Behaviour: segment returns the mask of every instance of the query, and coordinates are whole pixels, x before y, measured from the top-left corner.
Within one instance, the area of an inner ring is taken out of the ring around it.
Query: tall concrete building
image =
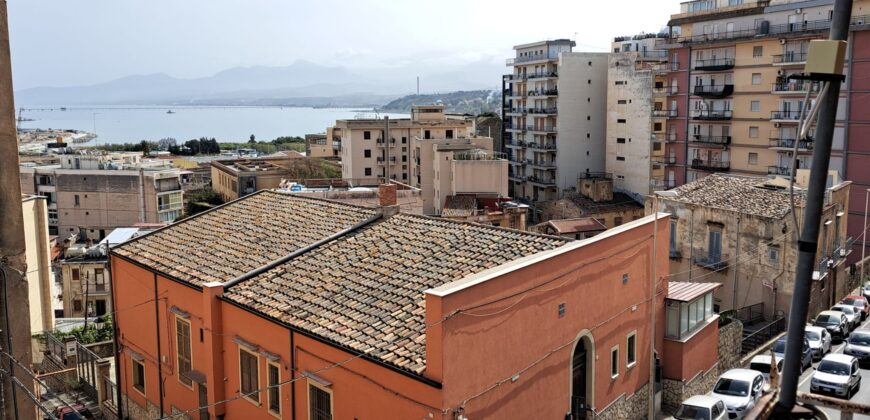
[[[600,172],[604,171],[608,53],[573,53],[574,41],[561,39],[552,41],[544,41],[514,46],[516,56],[506,61],[512,72],[503,77],[504,142],[511,166],[509,175],[512,196],[536,202],[557,199],[561,191],[573,189],[580,174],[587,172]]]
[[[678,186],[715,172],[791,177],[792,169],[810,168],[813,141],[796,141],[799,115],[807,92],[815,99],[819,87],[811,83],[789,80],[788,76],[803,71],[810,39],[828,38],[834,1],[747,0],[736,2],[725,0],[698,0],[682,3],[680,12],[672,16],[669,23],[671,38],[660,41],[659,48],[669,50],[668,103],[676,105],[666,123],[666,182]],[[847,79],[842,87],[835,127],[830,167],[855,184],[849,206],[849,236],[862,237],[865,191],[870,185],[870,149],[863,140],[870,131],[870,108],[859,106],[870,91],[870,80],[865,76],[870,58],[870,1],[856,0],[853,5],[845,71]],[[852,253],[852,261],[861,253]],[[858,241],[856,251],[864,244]]]
[[[366,185],[379,182],[387,178],[420,190],[423,201],[423,213],[429,215],[440,215],[448,197],[460,194],[486,194],[502,197],[508,197],[508,162],[498,153],[493,151],[493,138],[476,136],[474,120],[463,116],[446,115],[443,105],[416,105],[411,108],[411,118],[389,119],[389,136],[385,134],[387,121],[382,119],[337,120],[335,126],[327,128],[327,137],[340,151],[343,178],[356,185]]]
[[[664,164],[666,160],[664,145],[660,137],[664,135],[664,121],[670,114],[669,106],[664,98],[669,88],[666,84],[667,60],[667,51],[655,48],[657,40],[667,34],[643,34],[630,37],[619,37],[614,40],[608,66],[608,73],[605,169],[613,176],[614,190],[628,194],[640,202],[653,191],[669,188],[665,178]]]
[[[24,194],[33,194],[47,197],[49,233],[65,239],[77,234],[78,240],[101,240],[111,229],[142,223],[171,222],[182,215],[183,205],[180,171],[169,167],[161,161],[142,161],[136,156],[71,154],[61,156],[60,165],[22,166],[20,170],[21,189]]]

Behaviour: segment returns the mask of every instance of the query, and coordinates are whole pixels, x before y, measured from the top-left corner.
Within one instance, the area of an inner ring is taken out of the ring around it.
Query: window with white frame
[[[627,337],[626,354],[626,364],[627,368],[630,368],[636,364],[637,360],[636,356],[637,342],[637,335],[636,331],[632,331]]]
[[[619,347],[618,345],[611,348],[611,378],[616,378],[619,374]]]
[[[332,395],[330,391],[313,383],[309,383],[308,392],[309,390],[309,420],[333,420],[332,403]]]
[[[145,394],[146,390],[145,373],[145,367],[143,361],[138,360],[131,358],[132,366],[132,379],[133,387],[141,393]]]
[[[666,337],[679,340],[686,338],[705,325],[713,315],[713,299],[712,292],[703,295],[689,302],[684,302],[672,300],[666,300]]]
[[[267,366],[268,394],[267,392],[268,400],[268,408],[270,412],[277,415],[281,415],[280,390],[280,366],[270,361]]]
[[[189,321],[179,316],[176,316],[176,344],[178,380],[183,384],[189,387],[192,387],[192,381],[188,375],[192,369],[191,338],[191,327]]]

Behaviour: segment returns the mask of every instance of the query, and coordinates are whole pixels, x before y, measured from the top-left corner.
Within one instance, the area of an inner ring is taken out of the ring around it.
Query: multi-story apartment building
[[[305,134],[306,154],[307,157],[322,158],[337,158],[339,150],[332,146],[332,137],[328,134]]]
[[[561,191],[573,189],[579,174],[586,172],[600,172],[604,170],[608,53],[573,53],[574,41],[561,39],[514,46],[517,56],[506,61],[512,72],[503,77],[504,118],[503,137],[511,168],[509,175],[512,196],[536,202],[557,199]]]
[[[183,195],[179,170],[168,167],[168,161],[141,161],[133,156],[69,154],[61,156],[60,165],[22,166],[20,178],[22,192],[48,197],[49,232],[64,239],[72,235],[77,235],[79,240],[104,238],[111,229],[141,223],[172,222],[183,214]]]
[[[389,168],[389,179],[421,190],[423,202],[423,213],[430,215],[440,214],[448,197],[459,194],[474,193],[490,194],[502,197],[508,197],[508,162],[498,153],[493,152],[493,141],[491,137],[482,137],[475,134],[473,119],[445,114],[443,105],[414,105],[411,110],[411,117],[400,119],[373,119],[337,120],[335,126],[327,129],[327,137],[332,139],[332,144],[339,149],[342,162],[342,175],[344,179],[373,180],[377,182],[386,179]],[[387,120],[389,124],[389,140],[385,134]]]
[[[676,107],[670,108],[664,97],[670,89],[666,85],[667,51],[656,48],[656,41],[667,34],[643,34],[630,37],[617,37],[612,44],[613,52],[609,58],[608,72],[605,170],[613,175],[614,190],[626,193],[641,201],[651,192],[668,188],[664,167],[666,159],[664,145],[660,138],[664,136],[665,119],[676,111]]]
[[[670,71],[667,80],[675,93],[667,98],[682,107],[666,125],[666,181],[679,185],[714,172],[731,172],[745,174],[791,176],[793,159],[797,168],[809,168],[813,142],[796,141],[798,119],[807,91],[814,100],[819,87],[811,83],[788,80],[788,76],[803,71],[809,40],[828,37],[834,1],[699,0],[682,3],[680,13],[673,15],[669,23],[673,37],[659,46],[669,50]],[[847,79],[842,86],[829,167],[855,183],[849,211],[850,236],[862,238],[865,190],[870,186],[870,150],[863,140],[870,125],[870,108],[858,106],[870,90],[870,81],[864,76],[870,56],[870,1],[857,0],[853,4],[845,71]],[[797,158],[792,153],[797,145]],[[852,260],[861,253],[852,253]],[[864,244],[859,240],[856,250]]]

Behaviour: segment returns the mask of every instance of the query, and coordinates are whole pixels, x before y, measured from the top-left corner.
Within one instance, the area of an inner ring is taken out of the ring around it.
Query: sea
[[[247,142],[253,134],[257,140],[266,141],[282,136],[301,136],[314,133],[322,133],[338,119],[372,118],[377,117],[406,118],[409,114],[376,112],[370,109],[286,107],[224,106],[23,106],[21,108],[19,127],[23,129],[33,128],[66,130],[73,129],[97,134],[94,140],[78,145],[87,146],[102,144],[132,143],[144,140],[155,141],[164,138],[173,138],[180,142],[201,137],[214,138],[221,142]]]

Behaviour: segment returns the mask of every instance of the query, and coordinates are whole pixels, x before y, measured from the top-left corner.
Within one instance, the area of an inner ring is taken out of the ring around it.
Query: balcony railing
[[[555,178],[549,178],[533,176],[528,176],[527,180],[532,183],[547,187],[555,186]]]
[[[527,146],[525,141],[517,140],[511,140],[504,143],[509,147],[523,147]]]
[[[528,126],[525,130],[530,132],[539,133],[551,134],[555,134],[557,131],[556,127],[540,127]]]
[[[730,120],[732,117],[732,110],[694,110],[693,113],[692,118],[696,120],[704,120],[715,121]]]
[[[712,42],[724,40],[751,39],[760,36],[769,36],[783,34],[820,31],[824,31],[829,29],[831,24],[830,20],[826,19],[822,20],[810,21],[798,23],[770,25],[766,27],[759,26],[759,28],[735,31],[724,31],[708,34],[703,34],[691,36],[667,38],[659,41],[666,44],[679,43],[699,43]],[[866,22],[870,22],[870,18],[866,16],[854,16],[852,19],[852,25],[862,25]]]
[[[729,96],[733,93],[734,89],[734,84],[723,84],[721,85],[698,85],[694,86],[694,95],[702,97],[715,98],[721,98]]]
[[[777,55],[773,55],[773,64],[801,64],[806,62],[807,57],[807,53],[803,52],[786,52],[785,54]]]
[[[731,58],[718,58],[714,59],[697,60],[695,61],[694,70],[703,71],[720,71],[732,69],[735,65],[735,59]]]
[[[606,172],[584,172],[578,175],[578,179],[612,179],[614,174]]]
[[[675,188],[676,184],[675,180],[654,179],[650,181],[651,187],[655,190],[667,190]]]
[[[513,108],[506,108],[505,112],[508,113],[520,114],[524,114],[527,112],[526,108],[522,107],[515,107]]]
[[[542,161],[533,161],[529,164],[532,166],[548,169],[557,167],[554,161],[546,161],[540,160]]]
[[[770,138],[770,148],[783,148],[793,150],[795,145],[795,139],[790,139]],[[798,151],[811,151],[813,148],[813,141],[807,140],[798,141]]]
[[[693,159],[691,162],[691,168],[711,172],[717,172],[728,171],[730,168],[730,161],[697,159]]]
[[[557,96],[558,94],[558,89],[541,89],[539,90],[533,90],[528,92],[526,96]]]
[[[673,85],[675,86],[655,87],[653,89],[653,93],[656,95],[673,95],[678,93],[678,86]]]
[[[550,108],[529,108],[525,111],[529,114],[557,114],[557,108],[553,107],[548,107]]]
[[[672,165],[676,164],[676,156],[655,156],[650,159],[654,163]]]
[[[553,144],[541,143],[529,142],[526,147],[533,149],[546,150],[548,151],[557,149],[555,144]]]
[[[772,110],[770,120],[780,120],[793,121],[797,122],[800,117],[800,112],[795,110],[781,110],[777,111],[773,111]]]
[[[671,110],[667,109],[656,109],[658,110],[653,110],[653,116],[656,117],[666,117],[664,118],[671,117],[676,117],[678,114],[678,110],[676,109]]]
[[[384,164],[385,162],[385,158],[383,157],[378,157],[377,159],[377,163],[380,164]],[[389,159],[389,160],[391,163],[395,163],[396,162],[396,158],[395,156],[391,156]]]
[[[725,271],[728,267],[728,259],[727,255],[715,255],[699,249],[695,249],[694,253],[693,262],[695,264],[708,269],[716,271]]]
[[[775,166],[768,166],[768,174],[771,175],[787,176],[791,176],[791,168],[787,167]]]
[[[719,146],[729,145],[731,142],[731,136],[717,136],[707,135],[695,134],[690,137],[690,142],[695,143],[709,144]]]
[[[813,92],[818,92],[819,90],[818,85],[814,83],[806,81],[792,81],[788,82],[778,82],[773,84],[772,93],[806,93],[809,89]]]
[[[513,165],[524,166],[526,163],[524,159],[510,158],[508,161],[510,165]]]
[[[509,80],[515,81],[531,79],[542,78],[553,78],[558,77],[558,72],[535,72],[537,73],[515,74],[511,74],[505,75],[505,78]]]
[[[548,54],[544,54],[528,56],[516,57],[507,59],[506,62],[507,65],[514,65],[522,63],[532,62],[536,61],[553,60],[558,59],[558,53],[552,53]]]

